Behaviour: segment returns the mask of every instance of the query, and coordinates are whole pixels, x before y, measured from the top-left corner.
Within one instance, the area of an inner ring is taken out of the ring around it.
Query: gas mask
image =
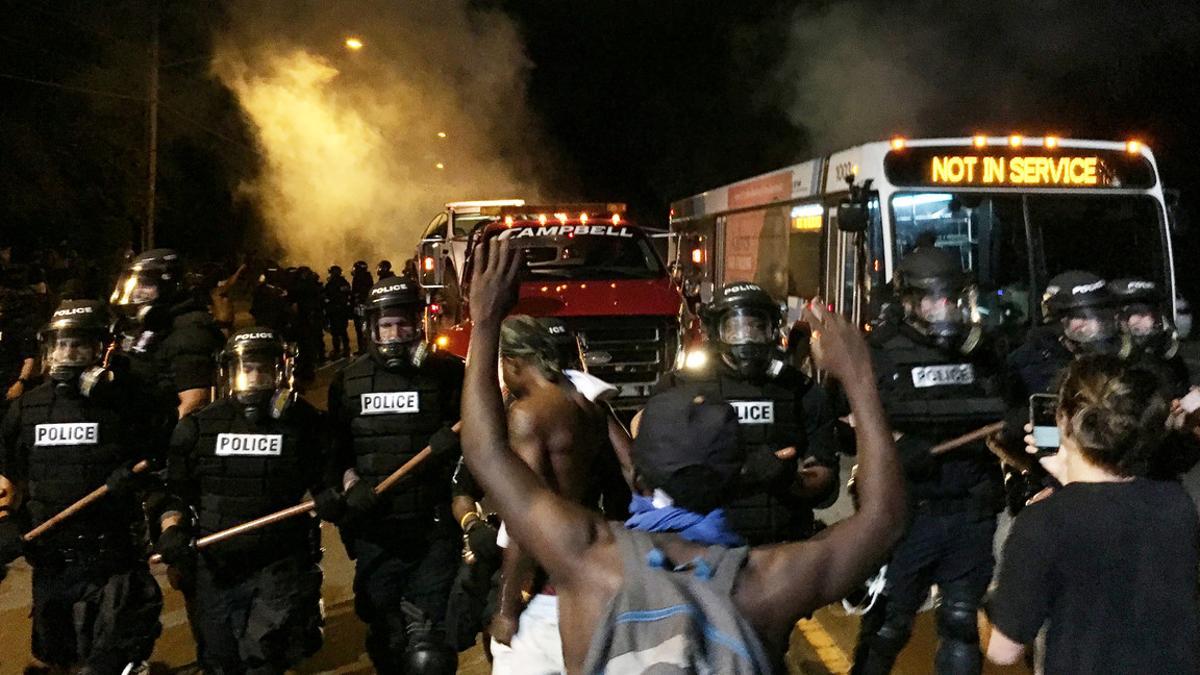
[[[429,352],[421,337],[420,324],[411,308],[403,307],[387,307],[378,311],[370,320],[371,342],[372,348],[385,368],[394,369],[409,367],[419,367]]]
[[[1100,307],[1068,310],[1060,320],[1063,339],[1071,351],[1090,354],[1116,354],[1120,350],[1121,342],[1115,317],[1111,309]]]
[[[1124,359],[1137,353],[1142,353],[1165,359],[1171,359],[1177,354],[1179,347],[1178,336],[1170,321],[1163,316],[1157,309],[1147,304],[1138,303],[1124,307],[1118,314],[1118,320],[1122,341],[1120,354]]]
[[[767,312],[752,308],[736,308],[726,312],[721,318],[718,328],[718,341],[726,362],[745,378],[753,378],[765,376],[774,377],[783,369],[785,355],[776,346],[776,328]]]
[[[92,331],[68,328],[52,331],[45,337],[44,360],[48,370],[48,375],[60,392],[73,392],[80,391],[81,379],[85,374],[94,369],[102,370],[97,367],[103,355],[104,345],[103,338]]]
[[[974,303],[975,293],[973,288],[958,292],[945,283],[930,283],[923,289],[914,289],[905,295],[904,301],[906,322],[940,349],[968,354],[978,346],[982,333]]]

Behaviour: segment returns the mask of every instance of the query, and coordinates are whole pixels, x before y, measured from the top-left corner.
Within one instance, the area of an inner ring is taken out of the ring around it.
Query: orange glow
[[[611,220],[612,224],[616,225],[620,224],[621,220],[620,215],[615,213],[612,216]]]
[[[437,346],[441,348],[445,348],[449,343],[449,338],[445,335],[437,337],[436,342]]]
[[[1126,145],[1126,151],[1131,154],[1137,154],[1141,152],[1143,145],[1140,141],[1134,140],[1129,140]]]
[[[906,143],[904,138],[900,137],[894,137],[891,141],[891,146],[893,150],[900,150],[904,149]]]
[[[560,212],[553,215],[560,223],[565,224],[568,219],[568,214]]]
[[[984,148],[987,144],[987,140],[986,136],[982,135],[976,135],[973,139],[973,143],[976,148]]]
[[[579,217],[579,222],[582,224],[586,224],[588,221],[588,217],[586,213],[581,213]]]
[[[434,269],[435,262],[433,257],[425,257],[423,263],[424,270],[428,272]]]
[[[698,265],[703,263],[703,250],[699,248],[695,248],[692,252],[692,259],[693,263]]]
[[[510,215],[505,217],[504,222],[506,227],[510,227],[514,224],[514,220],[513,216]]]
[[[1044,143],[1044,147],[1051,149],[1057,148],[1059,144],[1059,138],[1055,136],[1047,136]]]
[[[538,219],[538,220],[541,225],[545,225],[547,221],[547,216],[544,214],[539,214]]]
[[[1017,148],[1022,146],[1023,142],[1023,136],[1016,134],[1014,134],[1009,137],[1009,143],[1010,147]]]

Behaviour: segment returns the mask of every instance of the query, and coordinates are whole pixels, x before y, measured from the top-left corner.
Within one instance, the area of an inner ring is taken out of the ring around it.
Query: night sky
[[[664,224],[669,201],[846,145],[900,133],[912,136],[1059,132],[1064,136],[1145,140],[1156,153],[1166,185],[1180,189],[1187,216],[1200,228],[1194,91],[1200,66],[1200,14],[1188,3],[1069,2],[1010,3],[1008,8],[962,8],[950,3],[630,0],[488,0],[468,4],[502,12],[516,22],[530,62],[528,100],[557,169],[554,188],[565,196],[626,201],[642,221]],[[5,238],[30,245],[63,241],[91,250],[116,251],[135,240],[145,212],[146,82],[151,1],[140,0],[42,2],[3,0],[0,39],[0,223]],[[259,247],[260,213],[237,193],[239,183],[260,169],[253,140],[230,93],[206,72],[213,36],[229,18],[226,2],[163,2],[161,147],[159,185],[160,242],[204,258],[232,258]],[[1176,261],[1185,292],[1197,297],[1196,236],[1189,233],[1177,242]]]

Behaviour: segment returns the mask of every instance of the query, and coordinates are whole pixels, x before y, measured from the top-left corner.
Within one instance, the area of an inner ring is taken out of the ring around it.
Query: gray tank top
[[[748,558],[749,548],[708,547],[702,556],[682,564],[669,560],[646,532],[630,531],[616,525],[611,527],[620,548],[625,578],[590,643],[583,672],[593,675],[606,674],[651,673],[658,675],[693,674],[748,675],[774,672],[753,627],[738,613],[731,596],[736,577]]]

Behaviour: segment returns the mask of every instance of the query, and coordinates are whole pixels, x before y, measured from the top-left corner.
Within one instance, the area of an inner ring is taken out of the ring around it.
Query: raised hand
[[[843,383],[864,378],[871,379],[871,357],[868,346],[857,328],[840,315],[827,310],[821,298],[814,298],[805,312],[812,330],[810,342],[814,362],[817,367],[828,372]]]
[[[492,239],[483,241],[474,248],[474,270],[469,296],[470,310],[473,321],[477,324],[490,323],[498,324],[517,303],[519,273],[523,266],[523,253],[508,241]]]

